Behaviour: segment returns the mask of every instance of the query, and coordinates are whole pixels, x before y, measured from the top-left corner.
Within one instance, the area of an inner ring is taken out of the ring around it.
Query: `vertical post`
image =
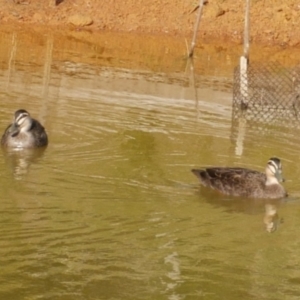
[[[250,16],[250,0],[245,0],[246,2],[245,16],[244,37],[244,45],[243,54],[240,58],[240,84],[241,102],[242,108],[246,108],[248,105],[248,74],[249,50],[249,38]]]
[[[199,27],[201,19],[203,6],[204,2],[204,0],[199,0],[199,5],[197,19],[194,28],[193,36],[191,44],[190,53],[189,51],[188,57],[192,57],[194,52],[194,48],[196,44],[196,40]]]
[[[250,0],[245,0],[246,4],[245,12],[244,35],[244,45],[243,54],[240,58],[240,70],[239,74],[240,76],[239,80],[240,86],[240,107],[241,113],[238,120],[238,132],[236,144],[236,150],[235,148],[236,155],[241,156],[243,153],[243,145],[244,139],[246,132],[246,128],[247,120],[244,111],[248,106],[249,99],[248,88],[248,73],[249,51],[249,42],[250,8]]]
[[[10,83],[11,78],[13,70],[14,62],[15,62],[15,58],[17,50],[17,34],[14,32],[13,31],[12,38],[12,45],[10,53],[10,56],[8,62],[8,69],[7,82],[6,89],[8,90]]]
[[[245,16],[244,33],[244,51],[243,55],[248,59],[249,59],[249,40],[250,22],[250,0],[246,0]]]
[[[49,86],[51,77],[52,56],[53,54],[53,43],[54,43],[52,34],[51,35],[47,37],[46,46],[46,51],[44,69],[43,76],[42,91],[42,95],[43,99],[46,99],[48,95]]]

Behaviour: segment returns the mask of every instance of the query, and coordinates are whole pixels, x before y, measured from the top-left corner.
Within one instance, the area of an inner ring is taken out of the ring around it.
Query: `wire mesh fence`
[[[233,93],[233,112],[232,110],[233,121],[238,120],[242,115],[245,120],[280,124],[289,124],[293,123],[294,126],[300,126],[300,66],[289,68],[283,66],[275,62],[262,63],[251,63],[247,68],[247,72],[240,71],[240,67],[236,67],[234,72]]]

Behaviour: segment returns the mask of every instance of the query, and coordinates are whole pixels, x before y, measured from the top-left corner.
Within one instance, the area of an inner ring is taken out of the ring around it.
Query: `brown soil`
[[[35,26],[40,25],[52,28],[59,28],[65,30],[118,31],[147,33],[185,36],[189,41],[191,37],[196,17],[198,0],[125,0],[121,1],[113,0],[108,1],[92,0],[0,0],[1,9],[0,14],[0,24],[19,25],[29,24]],[[251,8],[251,37],[252,43],[268,45],[276,45],[293,47],[300,45],[300,34],[299,30],[300,20],[300,2],[293,0],[253,0]],[[245,1],[208,0],[204,7],[199,33],[202,39],[213,41],[220,40],[240,43],[242,41],[244,22],[244,11]]]

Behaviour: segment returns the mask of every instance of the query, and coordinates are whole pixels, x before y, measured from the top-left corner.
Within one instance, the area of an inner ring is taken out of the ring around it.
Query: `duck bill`
[[[10,135],[13,137],[17,136],[19,134],[20,130],[19,131],[19,126],[18,126],[14,123],[13,123],[10,129]]]
[[[285,182],[285,180],[282,175],[282,174],[277,172],[276,175],[277,180],[280,182]]]

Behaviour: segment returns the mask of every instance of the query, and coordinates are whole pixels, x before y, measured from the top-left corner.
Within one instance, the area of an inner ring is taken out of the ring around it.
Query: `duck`
[[[200,169],[191,169],[192,173],[197,177],[202,185],[210,188],[226,195],[250,198],[277,199],[287,197],[288,195],[284,187],[279,183],[284,181],[282,174],[282,167],[280,159],[276,157],[271,157],[268,161],[264,173],[258,171],[245,168],[233,167],[211,167]]]
[[[1,139],[1,143],[2,147],[18,149],[43,147],[48,145],[48,137],[44,127],[43,127],[39,121],[35,119],[30,116],[29,112],[24,109],[18,109],[14,114],[13,122],[6,129],[3,134]]]

